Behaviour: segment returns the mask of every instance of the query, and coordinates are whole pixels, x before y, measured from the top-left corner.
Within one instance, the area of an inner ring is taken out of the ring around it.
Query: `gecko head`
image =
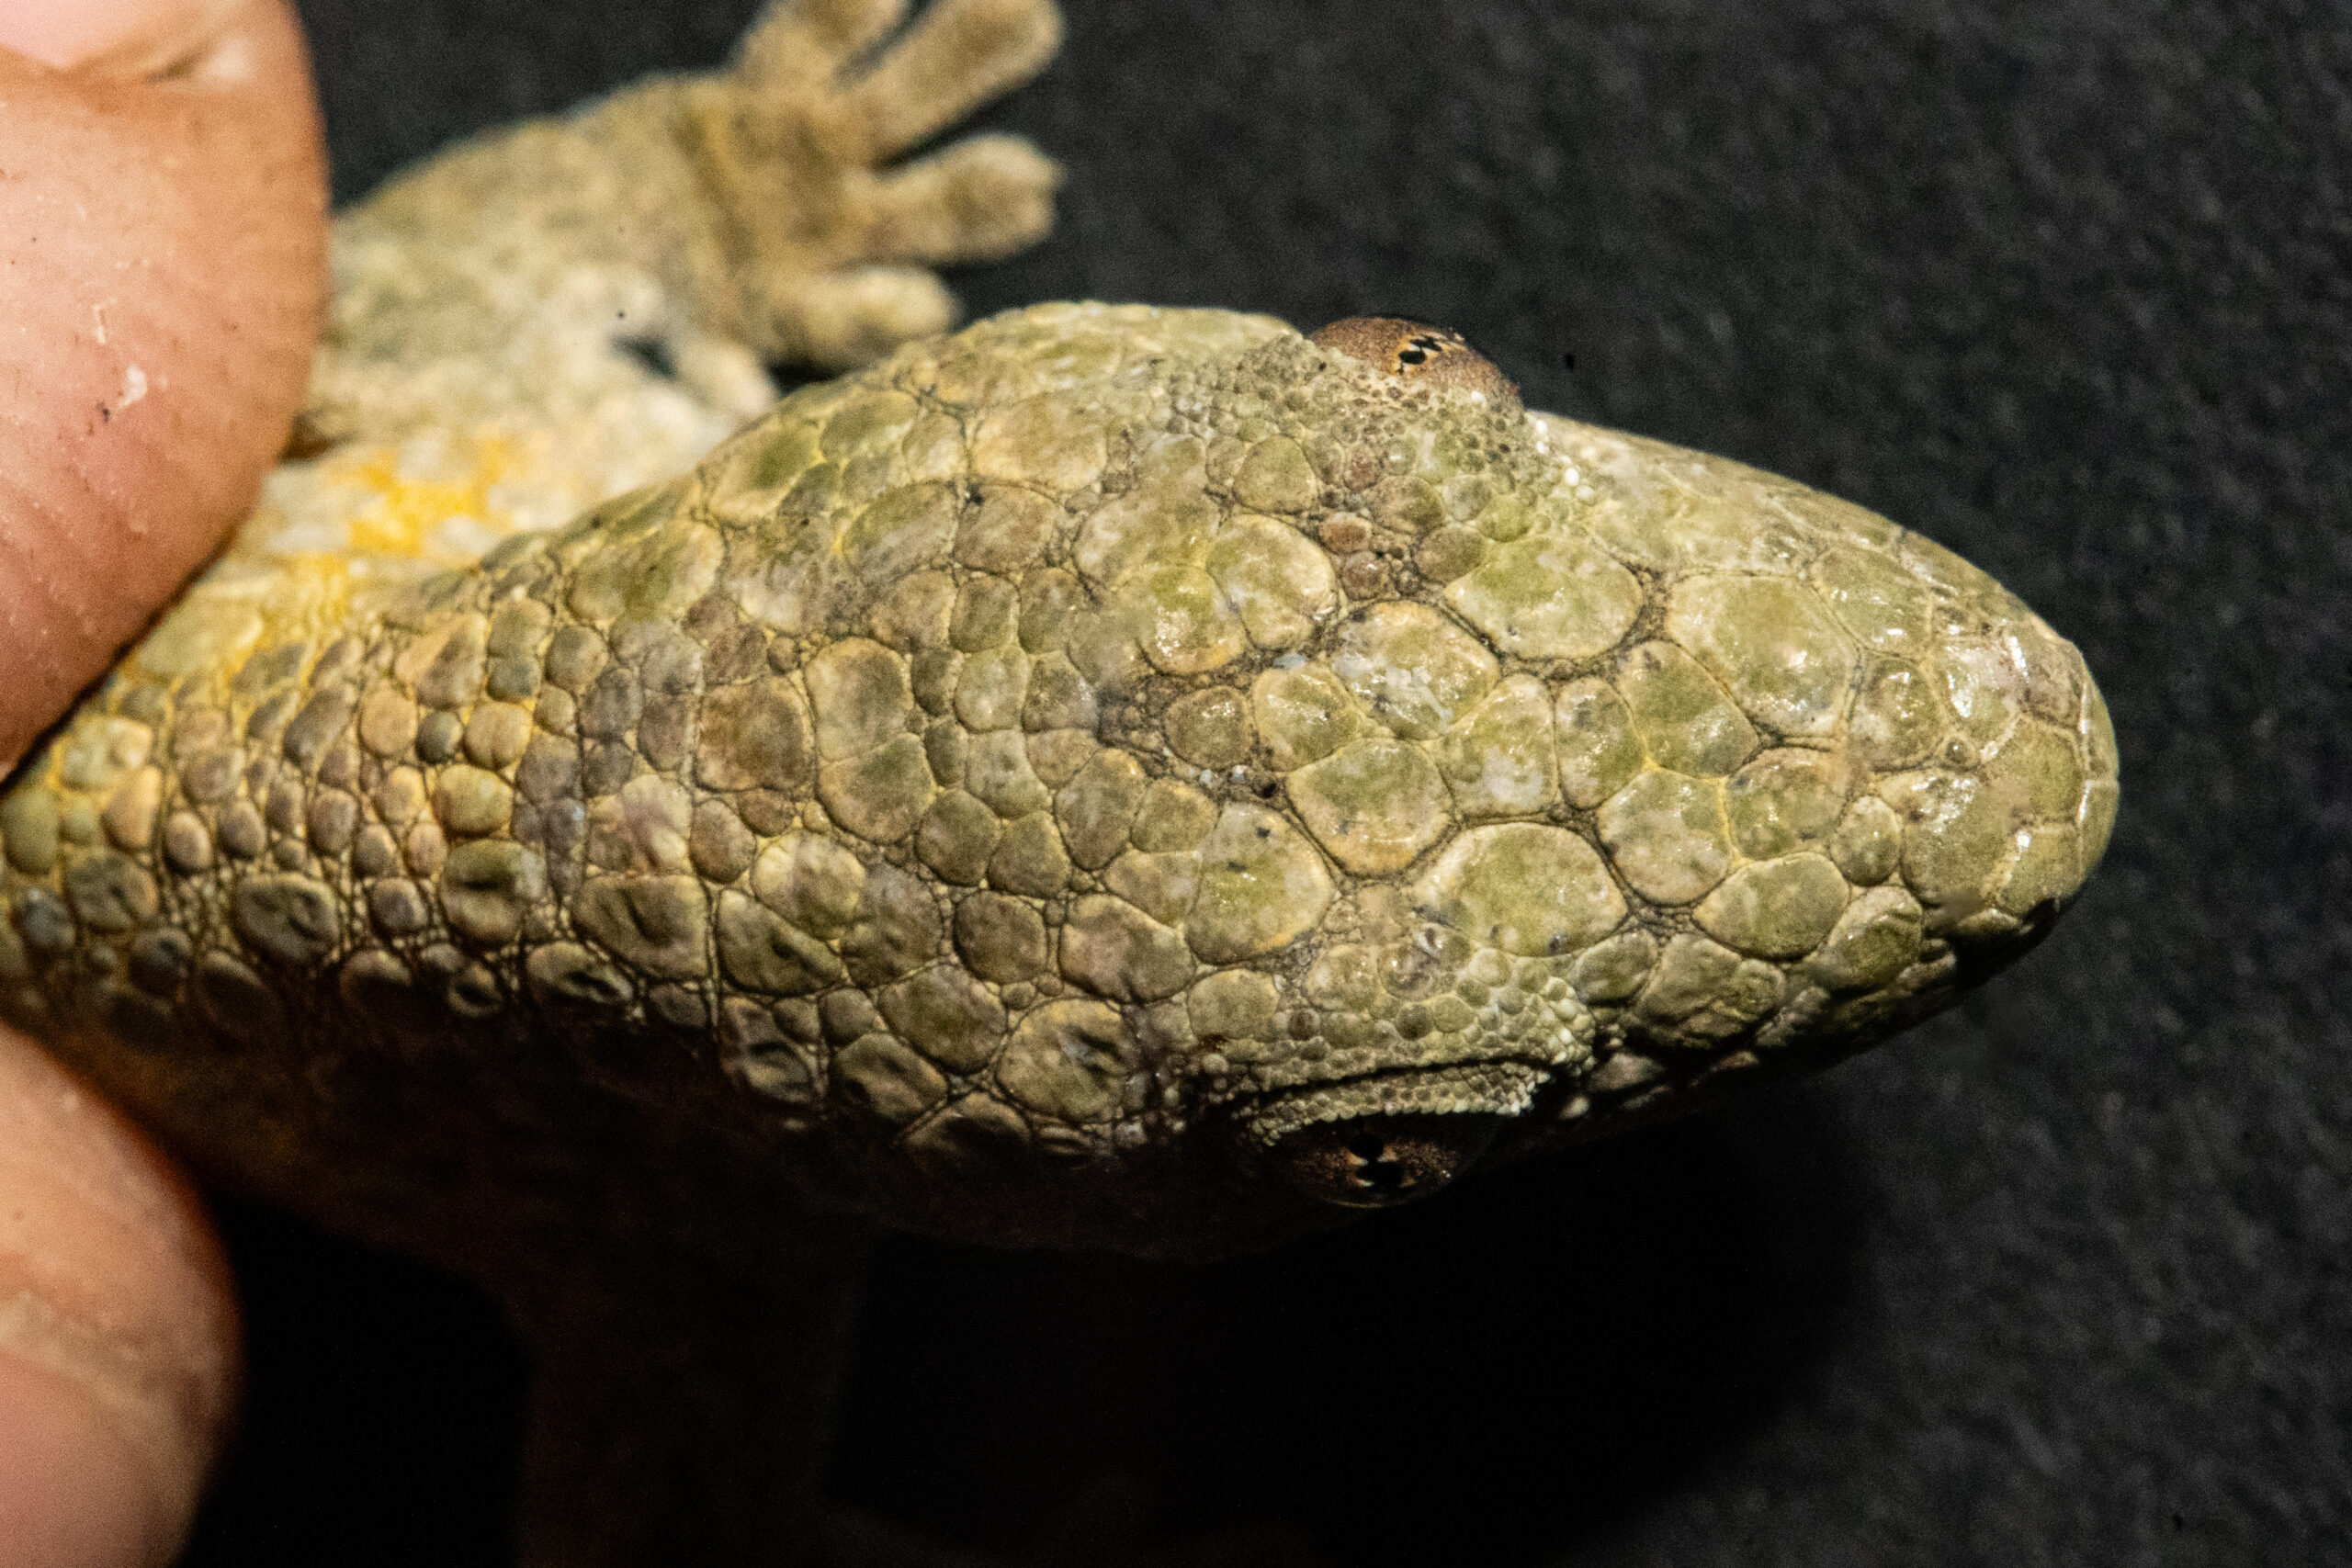
[[[942,1235],[1194,1254],[1259,1244],[1302,1223],[1432,1193],[1480,1165],[1668,1114],[1761,1077],[1827,1063],[1940,1006],[2042,931],[2098,859],[2115,805],[2112,733],[2077,654],[1979,571],[1859,509],[1724,461],[1528,412],[1507,378],[1453,333],[1397,317],[1354,317],[1305,336],[1262,316],[1067,304],[1007,314],[791,400],[704,461],[664,539],[615,536],[598,582],[665,584],[663,561],[738,562],[728,597],[692,613],[757,627],[767,662],[703,703],[695,778],[747,789],[741,855],[649,777],[646,859],[691,853],[736,868],[715,903],[713,955],[729,982],[718,1055],[796,1128],[815,1128],[865,1212]],[[573,916],[616,953],[650,942],[648,917],[595,879]],[[744,518],[757,548],[687,538],[709,518]]]

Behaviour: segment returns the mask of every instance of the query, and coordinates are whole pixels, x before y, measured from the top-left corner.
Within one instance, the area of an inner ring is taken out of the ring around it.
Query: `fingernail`
[[[251,0],[18,0],[0,6],[0,44],[59,70],[80,70],[113,78],[134,79],[157,74],[186,62],[225,31],[232,17]]]

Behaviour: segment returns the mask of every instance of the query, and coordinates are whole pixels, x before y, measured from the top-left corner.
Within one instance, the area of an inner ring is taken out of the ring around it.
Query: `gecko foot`
[[[1021,137],[977,135],[902,164],[895,161],[1041,70],[1058,45],[1062,23],[1051,0],[938,0],[901,32],[905,0],[783,0],[747,35],[732,70],[692,83],[681,107],[680,134],[712,191],[723,228],[723,269],[705,281],[713,323],[770,358],[843,369],[876,357],[899,343],[953,325],[957,306],[929,266],[1002,257],[1032,243],[1049,229],[1059,168]]]

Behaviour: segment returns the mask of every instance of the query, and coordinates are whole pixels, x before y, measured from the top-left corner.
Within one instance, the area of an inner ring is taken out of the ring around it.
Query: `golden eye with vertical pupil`
[[[1518,388],[1453,330],[1397,317],[1368,316],[1341,319],[1308,335],[1312,343],[1403,378],[1432,386],[1457,388],[1485,393],[1490,400],[1517,401]]]
[[[1451,1183],[1473,1165],[1494,1141],[1504,1119],[1493,1114],[1391,1112],[1311,1124],[1284,1134],[1272,1147],[1273,1159],[1295,1190],[1326,1203],[1352,1208],[1385,1207],[1426,1196]]]

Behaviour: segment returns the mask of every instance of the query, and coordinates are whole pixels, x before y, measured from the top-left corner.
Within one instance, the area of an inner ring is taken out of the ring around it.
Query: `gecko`
[[[876,1538],[817,1495],[860,1262],[876,1232],[1205,1259],[1439,1191],[1473,1169],[1623,1132],[1842,1058],[1944,1007],[2043,937],[2100,859],[2119,801],[2113,729],[2076,649],[1983,571],[1864,509],[1738,464],[1526,409],[1503,371],[1442,326],[1362,316],[1304,333],[1265,315],[1091,303],[1042,304],[963,328],[933,266],[1009,254],[1046,234],[1059,171],[1020,138],[937,136],[1044,66],[1059,37],[1051,0],[938,0],[908,26],[903,0],[780,0],[720,73],[668,77],[450,149],[335,218],[334,296],[306,410],[253,513],[216,560],[8,779],[0,814],[0,1010],[138,1113],[208,1177],[481,1282],[523,1333],[535,1366],[516,1544],[526,1564],[872,1562]],[[771,364],[840,372],[778,400]]]

